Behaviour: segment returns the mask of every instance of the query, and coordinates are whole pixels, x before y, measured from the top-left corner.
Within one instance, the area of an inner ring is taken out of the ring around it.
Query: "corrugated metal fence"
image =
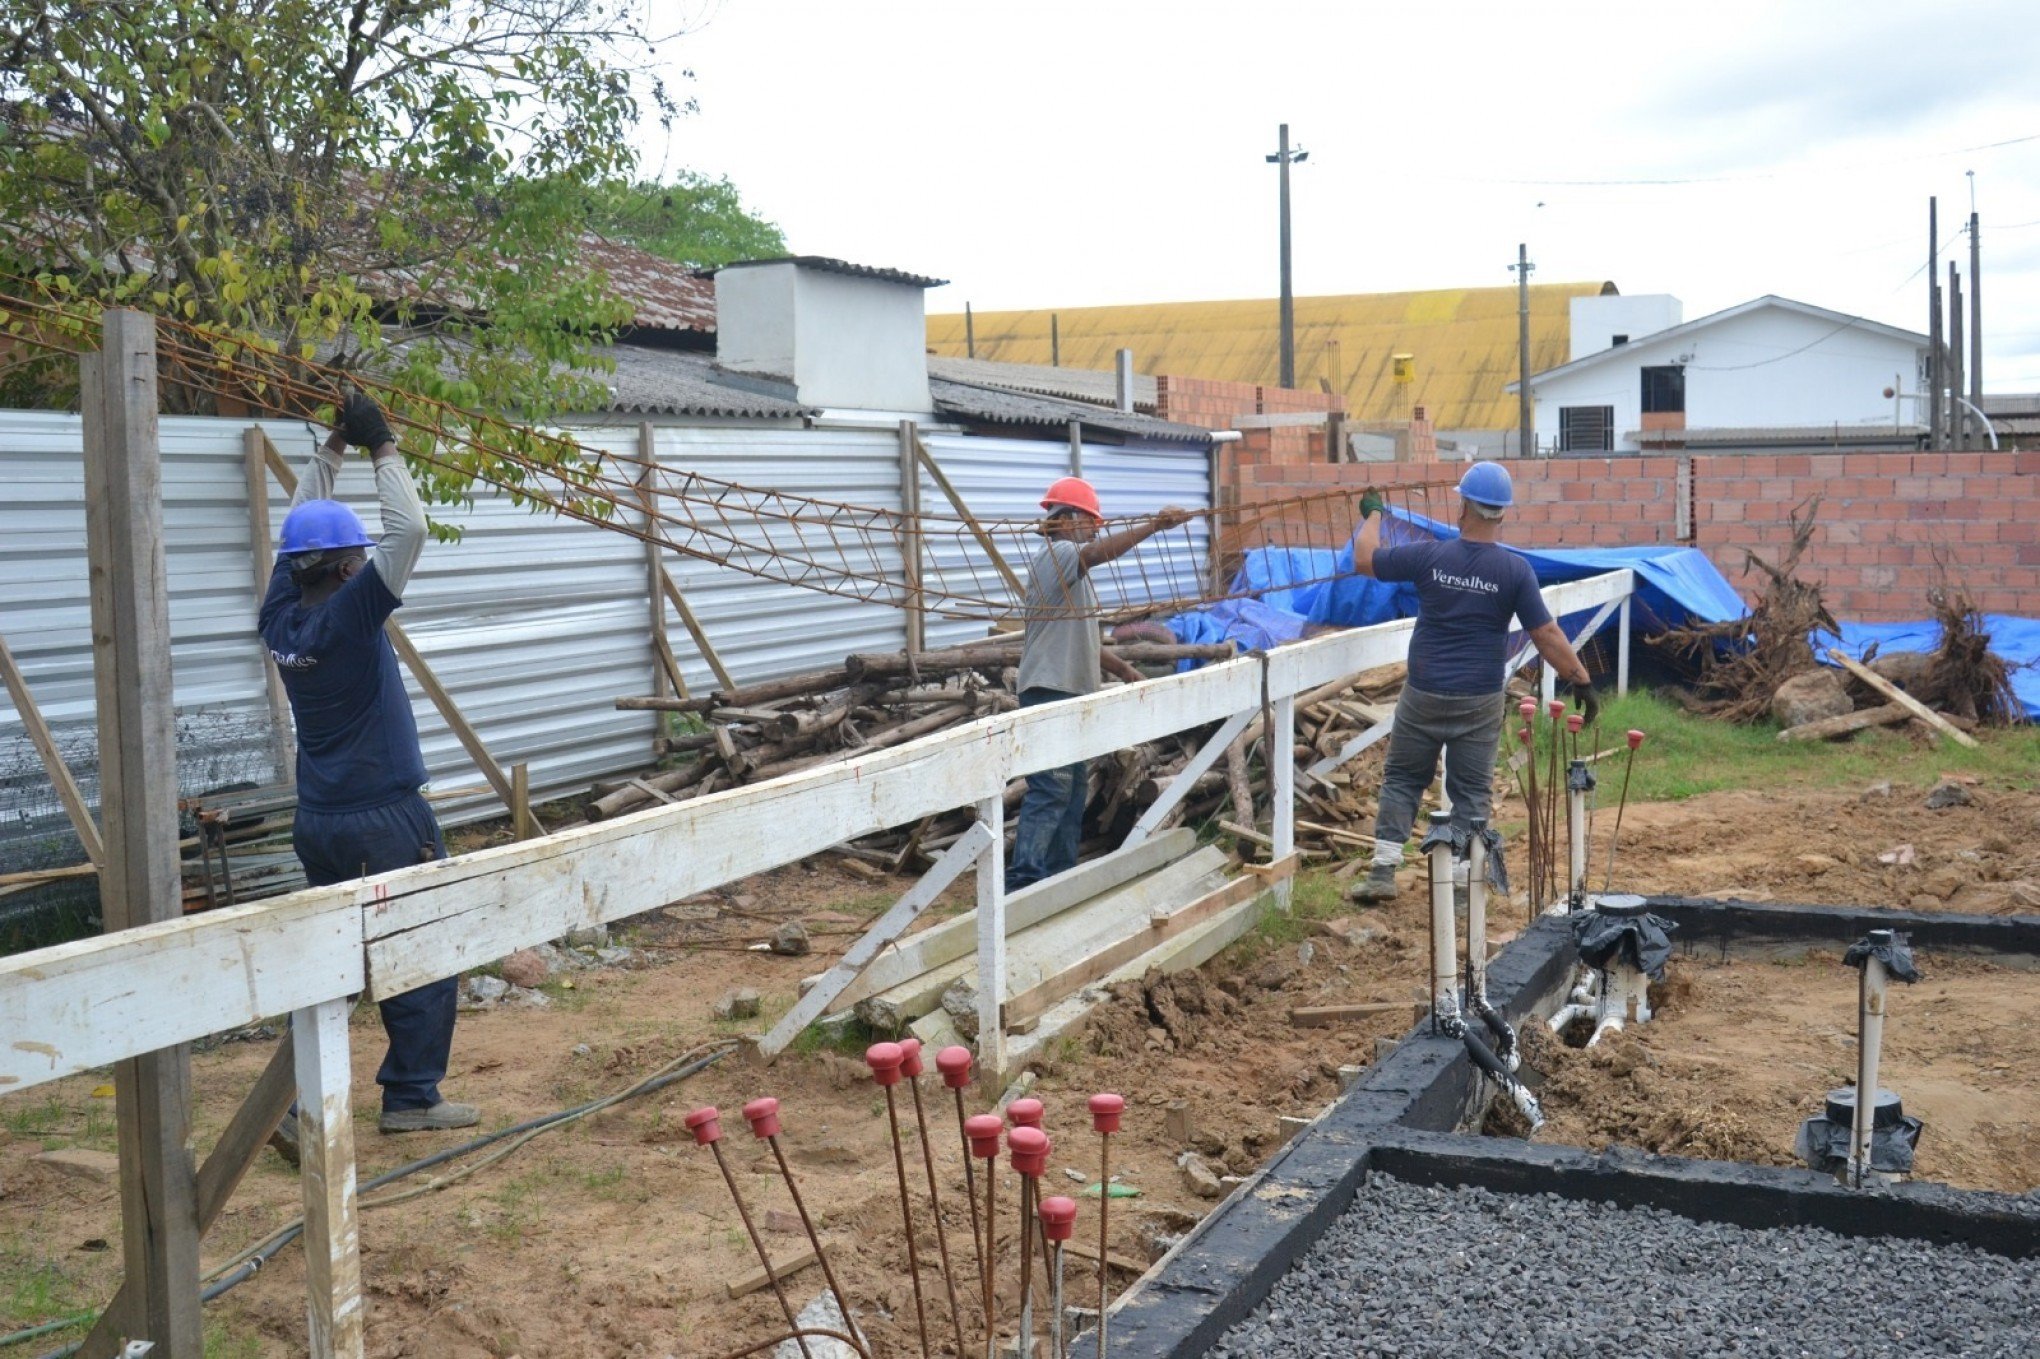
[[[650,692],[649,579],[642,544],[631,536],[520,509],[493,492],[466,508],[433,507],[435,517],[464,531],[458,545],[429,544],[398,616],[497,762],[528,762],[535,798],[558,795],[650,762],[655,715],[614,710],[617,695]],[[161,421],[180,786],[185,795],[276,780],[259,640],[243,443],[249,421],[168,416]],[[57,414],[0,410],[0,628],[88,801],[98,804],[79,418]],[[899,611],[785,586],[668,554],[665,562],[733,677],[746,683],[834,664],[852,650],[898,650],[906,639]],[[749,485],[884,509],[901,505],[899,445],[894,430],[662,426],[654,432],[660,462]],[[19,716],[0,694],[0,872],[78,862],[83,858]],[[933,434],[928,448],[976,515],[1031,516],[1043,484],[1068,470],[1068,444]],[[1085,447],[1084,465],[1114,514],[1210,503],[1207,464],[1202,451]],[[477,786],[482,780],[431,702],[412,687],[429,774],[436,788]],[[1180,533],[1146,548],[1146,576],[1196,590],[1204,552],[1185,553]],[[372,483],[363,460],[350,459],[337,492],[374,524]],[[705,692],[715,680],[674,616],[667,630],[690,685]],[[269,421],[262,427],[294,467],[319,438],[304,425]],[[588,445],[637,456],[638,428],[617,426],[576,431]],[[930,646],[983,635],[983,623],[929,619]],[[446,805],[449,822],[499,813],[492,796]],[[924,475],[922,508],[947,514],[947,500]],[[270,481],[271,525],[280,524],[288,498]],[[1113,576],[1100,573],[1101,597],[1114,599]],[[880,563],[897,577],[898,557]]]

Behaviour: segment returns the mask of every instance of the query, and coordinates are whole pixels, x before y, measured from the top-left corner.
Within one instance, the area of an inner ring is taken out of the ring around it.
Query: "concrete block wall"
[[[1984,611],[2040,617],[2040,452],[1944,452],[1839,454],[1732,454],[1509,461],[1519,502],[1505,535],[1523,546],[1560,547],[1679,544],[1700,548],[1747,598],[1759,583],[1744,577],[1746,550],[1775,560],[1789,541],[1791,512],[1817,492],[1822,498],[1817,528],[1803,565],[1838,618],[1884,622],[1928,616],[1927,591],[1947,572]],[[1372,484],[1402,491],[1413,509],[1447,519],[1456,512],[1449,488],[1460,470],[1452,464],[1287,465],[1274,463],[1242,467],[1236,495],[1242,505],[1288,498],[1316,490]],[[1690,501],[1680,494],[1680,479],[1688,478]],[[1679,522],[1690,502],[1690,523]]]

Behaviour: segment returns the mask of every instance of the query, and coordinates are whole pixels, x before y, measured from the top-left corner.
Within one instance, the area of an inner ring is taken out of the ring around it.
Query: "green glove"
[[[1360,502],[1360,509],[1363,519],[1381,513],[1385,507],[1385,502],[1378,491],[1370,487],[1364,493]]]

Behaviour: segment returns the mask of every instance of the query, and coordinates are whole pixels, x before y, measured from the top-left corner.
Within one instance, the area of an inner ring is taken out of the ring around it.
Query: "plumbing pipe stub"
[[[904,1054],[899,1044],[888,1042],[872,1044],[867,1050],[866,1059],[876,1082],[883,1087],[890,1087],[900,1082]]]
[[[1121,1119],[1125,1106],[1125,1098],[1115,1093],[1101,1092],[1090,1097],[1088,1105],[1093,1121],[1094,1131],[1103,1134],[1119,1132],[1121,1124]]]
[[[978,1159],[993,1160],[999,1155],[1001,1136],[1004,1130],[1004,1121],[996,1113],[972,1116],[965,1121],[964,1132],[970,1143],[970,1154]]]
[[[743,1115],[750,1124],[752,1130],[758,1138],[765,1139],[778,1136],[782,1130],[778,1115],[779,1101],[772,1097],[762,1097],[751,1101],[743,1106]]]
[[[1062,1196],[1044,1198],[1039,1206],[1039,1216],[1048,1240],[1054,1242],[1069,1240],[1073,1234],[1078,1205],[1073,1199]]]
[[[954,1045],[941,1049],[936,1056],[936,1065],[945,1085],[953,1089],[963,1089],[970,1085],[973,1057],[969,1049],[960,1045]]]
[[[918,1038],[902,1038],[897,1045],[902,1053],[901,1073],[909,1079],[920,1077],[924,1070],[921,1056],[922,1044]]]
[[[1622,918],[1632,918],[1647,913],[1648,903],[1644,896],[1630,893],[1610,893],[1591,898],[1591,907],[1602,914]]]
[[[720,1141],[722,1134],[719,1119],[719,1110],[714,1106],[704,1106],[687,1114],[683,1121],[686,1128],[692,1133],[697,1144],[705,1146]]]
[[[1872,1115],[1872,1132],[1881,1132],[1899,1127],[1905,1121],[1901,1097],[1891,1089],[1878,1088]],[[1852,1086],[1831,1090],[1825,1097],[1826,1114],[1830,1122],[1843,1127],[1851,1126],[1855,1117],[1856,1089]]]
[[[1008,1107],[1007,1116],[1010,1122],[1017,1128],[1027,1128],[1040,1129],[1043,1120],[1044,1106],[1040,1098],[1026,1097],[1012,1101]]]
[[[1006,1139],[1014,1170],[1021,1175],[1031,1178],[1037,1177],[1045,1170],[1050,1143],[1048,1137],[1039,1127],[1015,1126],[1007,1132]]]

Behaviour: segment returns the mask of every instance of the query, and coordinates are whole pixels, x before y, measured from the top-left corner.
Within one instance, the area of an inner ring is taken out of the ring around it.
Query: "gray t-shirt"
[[[1099,602],[1082,562],[1080,546],[1072,542],[1059,540],[1048,543],[1031,561],[1024,605],[1027,620],[1018,677],[1018,689],[1042,688],[1073,694],[1092,694],[1101,686]]]

